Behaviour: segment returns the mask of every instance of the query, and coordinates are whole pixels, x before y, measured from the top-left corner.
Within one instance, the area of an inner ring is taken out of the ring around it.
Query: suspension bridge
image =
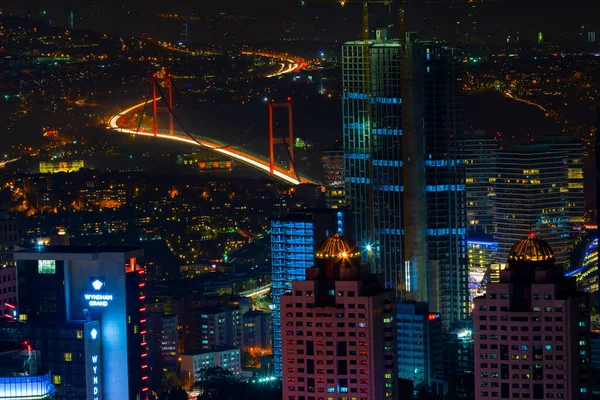
[[[294,150],[294,140],[292,118],[292,106],[290,102],[282,103],[268,102],[269,124],[269,156],[265,157],[251,152],[236,144],[237,140],[232,143],[227,143],[211,138],[191,133],[184,129],[173,110],[173,89],[176,89],[171,75],[160,76],[154,75],[152,79],[152,99],[140,103],[119,112],[108,119],[108,128],[115,132],[179,142],[206,149],[242,163],[267,174],[275,179],[294,185],[305,184],[318,184],[320,183],[299,173],[295,167]],[[274,123],[274,111],[277,107],[287,109],[288,123],[288,131],[285,136],[275,137],[273,129]],[[286,149],[289,162],[287,166],[277,164],[275,160],[274,144],[283,144]],[[159,127],[158,111],[169,111],[169,129]],[[146,127],[142,124],[147,105],[151,105],[152,113],[152,127]],[[142,111],[136,128],[133,120],[133,114]],[[179,129],[174,129],[177,124]],[[300,66],[296,65],[295,70]]]

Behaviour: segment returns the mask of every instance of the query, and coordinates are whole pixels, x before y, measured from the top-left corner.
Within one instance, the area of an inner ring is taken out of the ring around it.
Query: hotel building
[[[549,244],[531,234],[526,238],[517,242],[508,253],[508,268],[500,271],[500,282],[488,284],[486,295],[476,298],[473,316],[475,340],[475,396],[476,400],[489,398],[558,399],[578,400],[591,398],[590,300],[589,294],[577,291],[575,280],[564,277],[561,268],[556,265],[554,254]]]

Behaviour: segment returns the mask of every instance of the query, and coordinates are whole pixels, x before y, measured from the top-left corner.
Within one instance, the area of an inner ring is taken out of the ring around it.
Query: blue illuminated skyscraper
[[[343,91],[342,98],[344,145],[344,167],[347,197],[355,230],[347,234],[356,240],[365,261],[371,263],[374,272],[382,276],[387,287],[403,291],[411,291],[410,271],[404,271],[403,236],[403,195],[401,91],[400,45],[398,41],[386,39],[385,31],[378,31],[378,40],[370,41],[368,48],[370,54],[368,58],[362,57],[366,48],[362,41],[348,42],[342,48],[342,73]],[[365,84],[366,70],[365,59],[369,62],[370,84]]]
[[[386,286],[397,289],[400,297],[428,301],[432,311],[440,312],[444,328],[448,328],[450,323],[464,318],[468,311],[468,273],[466,231],[467,226],[461,92],[462,80],[458,66],[461,55],[458,49],[428,42],[416,42],[412,34],[407,36],[407,62],[402,69],[400,42],[386,39],[385,31],[378,31],[378,37],[366,47],[362,41],[346,43],[342,48],[342,99],[346,193],[354,225],[353,236],[376,273],[383,275]],[[366,48],[370,56],[362,57]],[[402,88],[403,77],[407,88]]]
[[[280,295],[291,291],[293,280],[305,280],[305,269],[314,265],[315,244],[321,242],[331,234],[338,232],[342,234],[344,230],[344,212],[335,210],[324,210],[322,211],[300,212],[290,212],[283,216],[271,219],[271,253],[272,275],[272,304],[274,363],[275,376],[281,376],[281,339]]]
[[[444,329],[449,329],[452,323],[465,318],[468,313],[468,269],[466,228],[467,224],[465,182],[462,77],[459,67],[461,52],[456,48],[430,42],[418,42],[409,37],[406,74],[407,94],[404,110],[406,114],[405,136],[408,149],[405,159],[408,214],[408,223],[406,227],[407,255],[411,270],[417,270],[419,299],[429,302],[430,310],[440,312]]]

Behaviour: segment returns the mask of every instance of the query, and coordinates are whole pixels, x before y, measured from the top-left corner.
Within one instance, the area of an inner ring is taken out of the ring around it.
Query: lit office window
[[[54,274],[56,273],[56,269],[55,260],[38,260],[38,273],[41,274]]]

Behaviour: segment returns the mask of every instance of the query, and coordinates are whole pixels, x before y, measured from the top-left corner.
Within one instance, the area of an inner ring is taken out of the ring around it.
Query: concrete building
[[[397,303],[396,327],[397,331],[398,353],[398,377],[409,380],[414,382],[414,386],[424,384],[429,386],[434,375],[442,374],[443,336],[440,313],[431,313],[427,303],[402,301]]]
[[[211,350],[199,350],[186,352],[181,355],[181,367],[180,378],[184,381],[190,381],[192,378],[194,383],[202,377],[202,370],[214,367],[220,367],[228,370],[232,373],[233,377],[239,379],[241,375],[241,353],[239,348],[224,346],[215,348]]]
[[[52,382],[56,388],[55,400],[79,399],[134,400],[142,398],[147,391],[148,367],[144,361],[147,356],[143,333],[146,329],[143,312],[140,276],[143,271],[137,267],[136,259],[144,254],[139,248],[121,247],[38,246],[31,248],[18,248],[13,255],[17,263],[19,285],[18,318],[21,322],[22,338],[31,344],[32,349],[42,351],[41,368],[52,372]]]
[[[151,374],[152,388],[160,387],[164,372],[169,371],[175,371],[177,367],[179,355],[177,344],[178,344],[178,320],[177,315],[171,314],[165,314],[161,312],[148,312],[146,318],[148,353],[148,364]]]
[[[336,233],[321,244],[316,253],[316,266],[306,270],[306,280],[292,282],[292,291],[281,297],[282,346],[283,354],[283,399],[288,400],[314,397],[369,399],[398,399],[396,360],[397,356],[395,324],[396,307],[395,290],[384,288],[376,275],[370,273],[368,264],[360,264],[360,254],[355,244]]]
[[[500,282],[488,285],[486,295],[476,298],[473,316],[475,341],[475,399],[486,399],[490,397],[539,399],[558,398],[574,400],[591,398],[591,386],[590,305],[589,294],[577,291],[574,279],[564,277],[561,268],[555,263],[555,256],[549,244],[530,233],[528,238],[517,241],[508,254],[509,267],[500,272]]]
[[[238,308],[217,306],[210,308],[197,308],[192,311],[193,315],[192,331],[195,339],[194,342],[196,349],[210,350],[218,347],[229,346],[239,348],[242,346],[242,334],[243,330],[242,321],[242,311]]]
[[[273,344],[272,329],[272,324],[271,313],[256,310],[245,312],[242,317],[243,328],[242,341],[242,348],[245,350],[251,348],[272,349]]]

